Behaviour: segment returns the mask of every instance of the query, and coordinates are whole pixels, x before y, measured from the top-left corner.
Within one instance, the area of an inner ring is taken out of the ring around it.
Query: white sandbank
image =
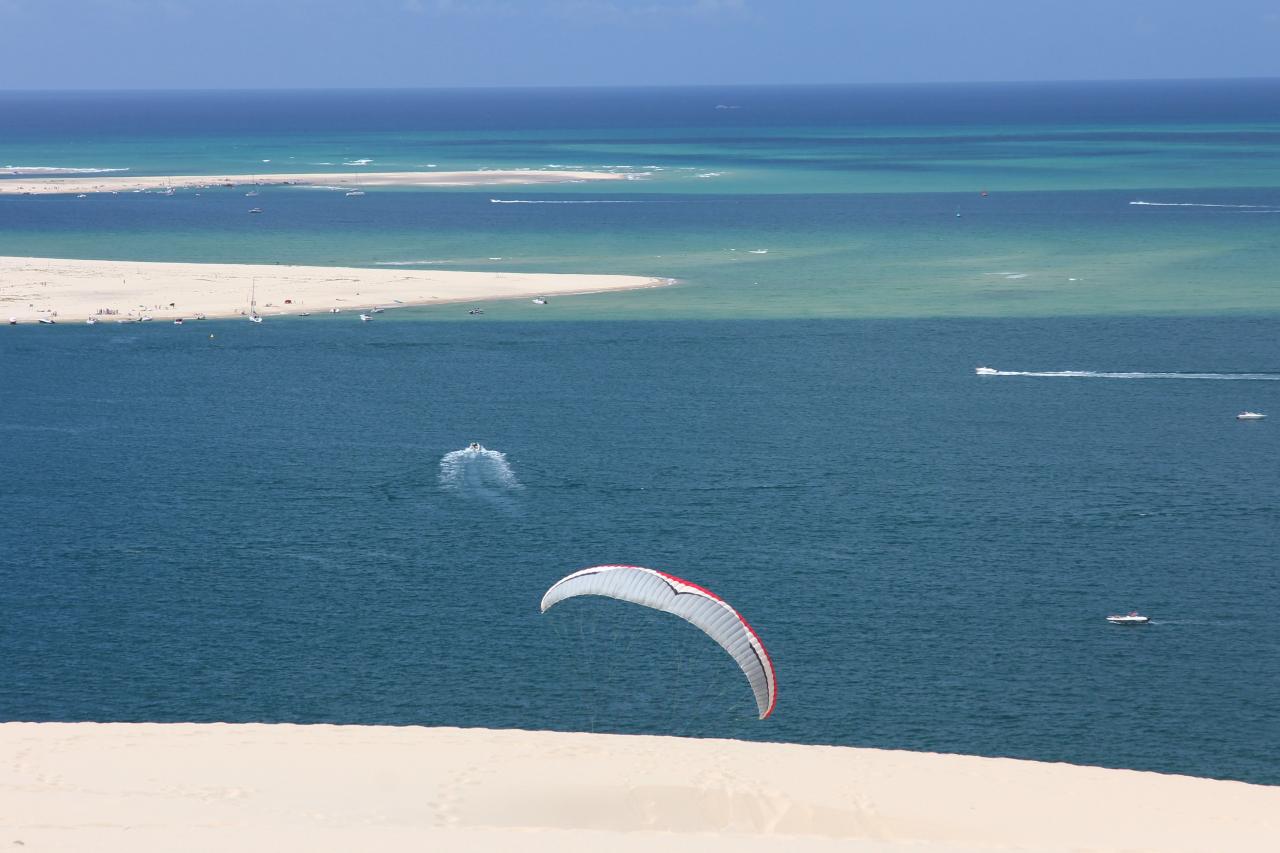
[[[167,263],[0,257],[0,324],[15,318],[19,323],[32,323],[46,317],[58,323],[81,322],[92,316],[105,323],[150,316],[155,320],[190,319],[201,313],[210,318],[238,316],[250,312],[251,295],[256,298],[257,312],[264,317],[305,312],[356,311],[376,306],[390,307],[582,293],[661,286],[671,281],[637,276],[479,272],[272,265]]]
[[[85,175],[70,177],[24,177],[0,179],[0,195],[80,194],[175,189],[199,189],[215,187],[290,185],[350,187],[433,186],[445,187],[558,183],[592,181],[625,180],[638,174],[620,172],[516,169],[434,172],[378,172],[171,176]]]
[[[929,853],[968,851],[1275,851],[1280,840],[1280,787],[1037,762],[864,749],[653,737],[409,727],[186,724],[0,723],[0,847],[7,849],[121,851],[397,851],[725,851],[885,851]]]

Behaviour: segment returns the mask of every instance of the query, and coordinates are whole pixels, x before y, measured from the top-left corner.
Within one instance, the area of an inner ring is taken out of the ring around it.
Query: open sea
[[[171,324],[0,328],[0,719],[387,723],[666,733],[998,755],[1280,783],[1280,81],[725,89],[202,93],[0,93],[0,167],[101,170],[104,175],[577,167],[647,173],[645,178],[603,185],[343,192],[287,188],[93,196],[0,197],[0,255],[654,275],[680,279],[674,288],[487,305],[481,318],[459,305],[389,311],[366,325],[349,316]],[[689,626],[666,615],[587,598],[538,614],[541,593],[565,573],[606,561],[650,565],[710,587],[742,611],[774,655],[780,691],[776,714],[763,723],[733,662]],[[1104,616],[1137,608],[1154,617],[1143,629],[1109,626]],[[1244,408],[1271,414],[1269,421],[1236,422]],[[473,440],[494,452],[455,454]]]

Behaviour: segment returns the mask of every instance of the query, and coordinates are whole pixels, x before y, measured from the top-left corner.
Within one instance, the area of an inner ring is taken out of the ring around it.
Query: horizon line
[[[1212,76],[1208,77],[1153,77],[996,80],[920,81],[804,82],[774,83],[743,82],[727,83],[532,84],[464,84],[396,86],[338,86],[120,87],[94,87],[0,88],[0,94],[106,93],[312,92],[510,91],[565,90],[583,91],[602,90],[664,90],[834,88],[989,86],[1081,85],[1181,83],[1280,82],[1280,76]]]

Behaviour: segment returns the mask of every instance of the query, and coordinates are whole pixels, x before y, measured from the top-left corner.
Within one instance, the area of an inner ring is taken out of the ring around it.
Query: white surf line
[[[494,204],[544,204],[567,205],[602,204],[633,204],[656,203],[650,200],[623,200],[619,199],[601,200],[535,200],[490,198],[490,202]]]
[[[600,171],[556,171],[521,169],[444,172],[434,171],[287,173],[163,176],[78,175],[73,177],[54,177],[29,175],[0,180],[0,194],[27,195],[96,193],[248,186],[283,186],[392,187],[509,186],[627,180],[632,174]]]

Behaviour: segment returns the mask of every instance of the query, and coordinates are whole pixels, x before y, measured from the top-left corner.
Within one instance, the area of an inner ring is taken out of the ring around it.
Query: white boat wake
[[[1140,200],[1135,200],[1128,203],[1134,206],[1170,207],[1216,208],[1239,209],[1273,209],[1276,205],[1240,204],[1218,203],[1161,202],[1155,202]]]
[[[439,465],[439,480],[441,487],[447,490],[492,499],[498,498],[502,493],[522,488],[504,453],[477,445],[447,453],[441,459]]]
[[[1176,379],[1223,380],[1280,381],[1280,373],[1205,373],[1183,372],[1111,372],[1089,371],[1012,371],[998,370],[987,367],[977,367],[974,372],[980,376],[1059,378],[1141,379]]]

